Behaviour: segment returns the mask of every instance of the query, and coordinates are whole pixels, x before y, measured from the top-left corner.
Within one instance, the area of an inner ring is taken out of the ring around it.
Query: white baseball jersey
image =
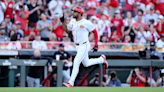
[[[72,31],[73,36],[74,40],[75,43],[79,43],[80,44],[84,42],[89,41],[88,36],[90,31],[91,32],[96,28],[94,26],[90,21],[83,18],[84,19],[82,19],[78,21],[75,20],[77,19],[72,19],[68,25],[67,24],[67,29],[71,31]]]

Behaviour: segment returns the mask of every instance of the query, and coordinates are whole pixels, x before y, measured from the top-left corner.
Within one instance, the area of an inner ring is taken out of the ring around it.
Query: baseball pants
[[[89,49],[90,51],[90,44],[88,40],[85,44],[76,45],[77,54],[76,55],[74,61],[73,68],[70,80],[69,81],[69,82],[73,87],[74,83],[74,82],[79,71],[79,67],[81,62],[82,62],[82,64],[86,67],[97,64],[102,63],[103,63],[103,60],[105,60],[101,57],[93,59],[89,59],[88,54]]]
[[[66,71],[68,70],[64,70],[62,71],[63,75],[64,81],[66,84],[69,80],[70,78],[70,74]]]
[[[28,87],[39,87],[40,85],[40,78],[34,78],[27,76],[27,83]]]

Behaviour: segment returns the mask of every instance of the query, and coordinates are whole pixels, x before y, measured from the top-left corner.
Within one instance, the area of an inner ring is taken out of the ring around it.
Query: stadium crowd
[[[163,0],[26,0],[2,0],[0,3],[0,41],[16,41],[16,43],[11,43],[6,47],[9,49],[15,49],[13,48],[19,49],[24,48],[24,44],[20,44],[20,41],[32,41],[32,48],[46,49],[50,49],[54,48],[53,44],[49,44],[51,43],[46,44],[45,41],[52,42],[69,42],[73,41],[71,34],[67,34],[63,29],[60,22],[60,18],[64,13],[65,18],[65,22],[67,25],[72,18],[72,13],[71,11],[74,6],[80,6],[84,8],[85,12],[83,18],[86,18],[91,21],[95,26],[98,32],[99,38],[99,43],[139,43],[143,44],[148,43],[153,40],[153,41],[157,42],[157,47],[163,48],[164,42],[164,19],[163,14],[164,16],[164,10],[163,6],[164,6]],[[89,38],[90,42],[94,42],[94,38],[93,33],[89,33]]]

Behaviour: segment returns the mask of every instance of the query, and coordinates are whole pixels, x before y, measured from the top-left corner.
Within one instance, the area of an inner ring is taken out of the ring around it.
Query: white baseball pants
[[[86,67],[97,64],[102,63],[103,63],[103,58],[102,57],[93,59],[89,59],[88,54],[89,49],[90,51],[90,44],[88,40],[85,44],[81,44],[77,46],[76,44],[76,47],[77,53],[74,60],[73,68],[72,72],[71,77],[68,83],[70,83],[73,87],[74,83],[74,82],[79,71],[79,68],[81,61],[85,67]]]

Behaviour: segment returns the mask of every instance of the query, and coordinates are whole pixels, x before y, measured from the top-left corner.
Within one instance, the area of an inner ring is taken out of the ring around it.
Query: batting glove
[[[98,50],[98,45],[95,45],[93,48],[93,52],[97,52]]]
[[[60,19],[61,22],[64,22],[64,14]]]

